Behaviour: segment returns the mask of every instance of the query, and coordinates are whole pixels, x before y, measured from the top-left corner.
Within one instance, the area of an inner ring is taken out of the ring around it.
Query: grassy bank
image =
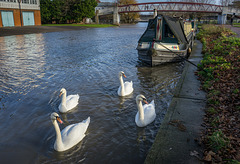
[[[42,26],[75,26],[86,27],[99,28],[103,28],[116,26],[117,25],[107,24],[42,24]]]
[[[202,135],[201,141],[205,145],[204,160],[211,163],[239,163],[240,159],[240,38],[232,37],[233,33],[229,30],[223,27],[211,25],[203,25],[197,37],[203,44],[203,51],[204,57],[199,66],[205,71],[199,71],[198,74],[202,83],[202,87],[207,93],[207,105],[206,114],[204,120],[204,124],[205,130]]]
[[[240,23],[234,23],[233,26],[236,27],[240,27]]]

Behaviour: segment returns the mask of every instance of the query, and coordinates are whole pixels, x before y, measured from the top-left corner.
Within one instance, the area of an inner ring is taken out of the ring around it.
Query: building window
[[[7,2],[16,2],[16,0],[0,0],[0,1]]]
[[[22,0],[20,1],[24,4],[37,4],[37,0]],[[0,0],[0,2],[15,2],[16,4],[17,0]]]
[[[30,0],[30,4],[37,4],[37,0]]]
[[[22,0],[22,3],[29,4],[29,0]]]

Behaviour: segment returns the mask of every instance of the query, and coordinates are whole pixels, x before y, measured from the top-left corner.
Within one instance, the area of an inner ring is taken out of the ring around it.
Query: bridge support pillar
[[[116,25],[120,25],[120,16],[118,12],[118,7],[116,7],[118,6],[114,7],[113,16],[113,24]]]
[[[227,16],[227,14],[220,14],[222,15],[218,15],[218,24],[226,24]]]
[[[218,15],[218,24],[226,24],[227,22],[227,14],[228,8],[227,7],[223,7],[223,9],[222,13]]]
[[[158,14],[157,13],[157,9],[154,9],[154,17],[153,15],[154,19]]]
[[[98,24],[99,24],[99,10],[96,10],[95,17],[95,23]]]

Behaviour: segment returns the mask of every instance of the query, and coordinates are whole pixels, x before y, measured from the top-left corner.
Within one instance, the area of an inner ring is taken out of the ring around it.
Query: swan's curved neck
[[[137,100],[137,105],[139,113],[139,119],[143,121],[144,119],[144,112],[142,104],[142,101]]]
[[[54,146],[57,150],[61,149],[61,147],[63,147],[62,139],[60,129],[58,124],[56,120],[55,120],[51,123],[53,123],[56,133],[56,138]]]
[[[121,93],[123,96],[124,92],[124,84],[122,76],[119,77],[121,88]]]
[[[66,106],[66,94],[68,93],[64,92],[62,96],[62,103],[61,101],[62,105]]]

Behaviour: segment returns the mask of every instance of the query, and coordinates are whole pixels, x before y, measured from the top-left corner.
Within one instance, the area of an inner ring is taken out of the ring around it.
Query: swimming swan
[[[64,123],[63,122],[59,117],[59,115],[55,112],[53,112],[50,117],[56,132],[56,139],[54,145],[54,149],[57,151],[64,151],[69,149],[80,142],[85,136],[85,133],[89,125],[90,121],[90,117],[83,121],[82,122],[69,125],[66,127],[60,132],[60,129],[58,124],[57,121],[60,123]]]
[[[123,82],[123,80],[122,76],[124,76],[126,79],[126,77],[123,71],[120,71],[119,74],[120,85],[121,85],[118,89],[118,95],[121,96],[126,96],[132,93],[133,91],[133,84],[131,80],[131,82],[125,81],[127,82]]]
[[[142,127],[146,126],[154,121],[156,117],[155,108],[154,99],[149,105],[148,102],[147,103],[146,98],[142,95],[138,95],[136,98],[137,108],[138,106],[138,111],[135,117],[135,121],[138,127]],[[143,107],[142,102],[143,101],[146,103]]]
[[[58,96],[62,96],[61,104],[59,106],[59,110],[61,113],[65,113],[73,108],[77,106],[79,98],[79,95],[78,94],[74,95],[70,95],[66,96],[67,94],[67,92],[65,88],[62,88],[60,91],[60,95]]]

